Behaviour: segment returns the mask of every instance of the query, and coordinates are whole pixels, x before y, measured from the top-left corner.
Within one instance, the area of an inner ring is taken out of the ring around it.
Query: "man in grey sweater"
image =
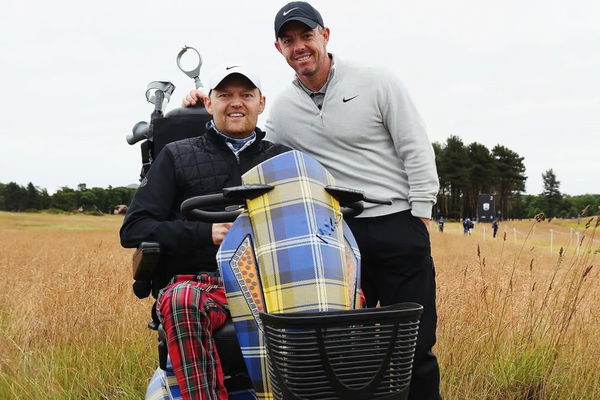
[[[393,200],[393,205],[367,205],[361,216],[347,220],[359,244],[362,257],[362,285],[368,306],[385,305],[414,300],[424,306],[409,398],[413,400],[439,400],[439,370],[436,358],[431,351],[435,341],[436,317],[435,294],[435,275],[427,226],[439,187],[433,150],[422,122],[405,89],[394,75],[382,69],[352,65],[327,52],[329,33],[319,12],[306,2],[291,2],[280,9],[275,18],[276,47],[296,73],[295,80],[274,100],[267,124],[267,136],[270,140],[311,154],[333,174],[338,185],[362,190],[370,196]]]

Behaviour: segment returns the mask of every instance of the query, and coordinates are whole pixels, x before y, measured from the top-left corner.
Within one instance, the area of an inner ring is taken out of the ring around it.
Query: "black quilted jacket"
[[[265,134],[257,128],[257,136],[256,141],[239,153],[237,158],[226,144],[223,137],[210,128],[203,136],[172,142],[160,152],[135,195],[120,231],[121,244],[125,247],[136,247],[143,241],[153,241],[161,244],[161,259],[159,269],[153,280],[153,287],[163,287],[175,274],[193,274],[203,271],[214,271],[216,267],[215,255],[218,247],[212,243],[211,224],[194,221],[183,220],[180,213],[180,205],[184,200],[194,196],[221,192],[224,187],[241,185],[241,175],[261,162],[286,151],[290,148],[263,140]]]

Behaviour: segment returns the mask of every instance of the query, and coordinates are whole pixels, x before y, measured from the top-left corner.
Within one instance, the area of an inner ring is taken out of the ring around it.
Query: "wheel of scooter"
[[[402,400],[407,398],[422,306],[415,303],[400,303],[394,305],[378,308],[323,312],[272,314],[260,313],[264,327],[273,393],[276,400],[340,400],[344,399],[361,400]]]

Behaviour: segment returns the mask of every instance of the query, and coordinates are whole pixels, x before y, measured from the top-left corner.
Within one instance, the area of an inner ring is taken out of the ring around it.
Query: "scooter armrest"
[[[160,255],[160,244],[155,242],[142,242],[135,251],[132,258],[133,276],[134,280],[146,281],[150,281],[159,261]]]

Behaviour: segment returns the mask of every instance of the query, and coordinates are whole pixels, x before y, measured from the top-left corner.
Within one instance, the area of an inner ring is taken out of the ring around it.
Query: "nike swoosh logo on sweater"
[[[283,16],[285,16],[290,13],[290,12],[299,8],[300,7],[295,7],[293,8],[283,12]]]
[[[348,98],[343,97],[345,98],[343,98],[343,102],[345,103],[357,97],[359,95],[355,95],[355,96]]]
[[[234,66],[232,66],[226,67],[226,70],[231,70],[229,69],[240,67],[236,65]]]

